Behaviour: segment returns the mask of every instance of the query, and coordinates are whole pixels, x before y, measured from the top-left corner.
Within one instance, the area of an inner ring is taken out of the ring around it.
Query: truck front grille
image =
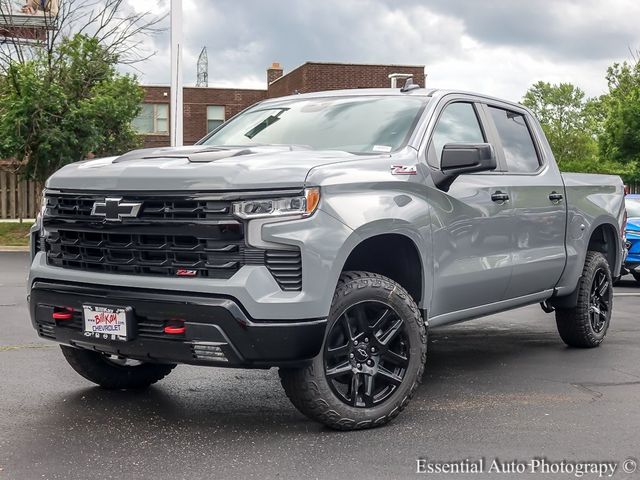
[[[43,225],[46,233],[44,239],[48,264],[63,268],[116,274],[172,276],[228,279],[244,265],[265,265],[283,290],[301,290],[302,282],[301,256],[299,249],[268,251],[248,246],[245,241],[245,224],[231,215],[231,201],[192,198],[133,195],[120,195],[122,203],[136,203],[142,205],[134,218],[123,218],[119,221],[106,221],[104,216],[92,215],[96,203],[105,202],[105,195],[47,193]]]
[[[128,202],[141,202],[144,207],[138,216],[138,220],[174,220],[183,221],[212,220],[230,218],[231,202],[212,200],[202,200],[195,198],[173,197],[162,198],[137,195],[128,195],[122,200]],[[46,194],[47,210],[49,215],[60,219],[69,219],[76,220],[80,218],[95,218],[100,219],[100,217],[92,217],[92,211],[95,202],[103,202],[106,197],[87,194],[59,194]],[[111,195],[115,197],[123,197],[118,195]]]

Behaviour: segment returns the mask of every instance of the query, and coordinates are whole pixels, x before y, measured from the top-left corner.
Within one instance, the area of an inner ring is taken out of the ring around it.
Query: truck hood
[[[116,191],[226,191],[279,188],[298,188],[303,186],[309,170],[315,167],[327,164],[353,160],[361,157],[346,152],[310,150],[304,147],[287,146],[218,147],[202,145],[189,147],[146,149],[133,151],[121,156],[84,161],[67,165],[50,177],[46,184],[47,188],[58,189]]]

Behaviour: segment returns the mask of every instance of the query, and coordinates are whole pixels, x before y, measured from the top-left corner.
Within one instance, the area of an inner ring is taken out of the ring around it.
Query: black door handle
[[[555,192],[550,193],[548,198],[553,202],[558,202],[562,200],[563,199],[563,195],[554,191]]]
[[[494,192],[491,196],[492,201],[497,202],[505,202],[509,200],[509,195],[500,191]]]

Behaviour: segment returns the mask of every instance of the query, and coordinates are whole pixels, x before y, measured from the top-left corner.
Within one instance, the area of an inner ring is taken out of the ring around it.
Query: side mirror
[[[487,143],[481,144],[447,144],[444,146],[441,158],[441,170],[438,172],[434,172],[434,182],[439,189],[447,191],[455,179],[461,174],[474,173],[493,170],[497,167],[497,163],[494,149],[492,145]]]

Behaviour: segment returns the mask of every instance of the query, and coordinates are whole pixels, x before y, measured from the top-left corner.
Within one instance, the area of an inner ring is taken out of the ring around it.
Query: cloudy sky
[[[604,77],[607,66],[614,62],[631,58],[630,50],[640,50],[640,2],[634,0],[277,0],[183,0],[185,41],[184,64],[185,84],[194,84],[196,76],[196,59],[203,45],[208,49],[210,86],[265,87],[266,67],[275,61],[280,62],[287,71],[308,60],[365,63],[425,64],[428,86],[466,89],[519,100],[529,85],[539,80],[575,83],[592,96],[602,94],[606,88]],[[169,84],[169,33],[165,32],[147,41],[147,48],[158,55],[138,67],[142,83]],[[169,12],[169,0],[128,0],[134,9]]]

